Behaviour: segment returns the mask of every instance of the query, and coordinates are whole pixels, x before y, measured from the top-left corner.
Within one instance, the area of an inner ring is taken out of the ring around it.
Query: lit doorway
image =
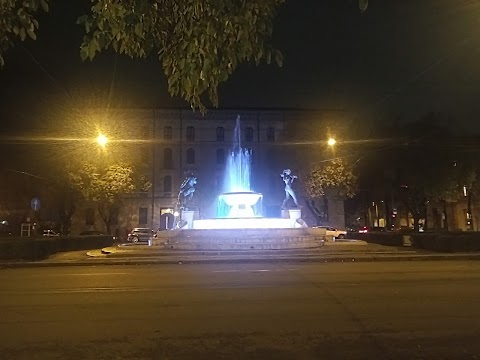
[[[172,208],[160,208],[160,219],[159,230],[165,230],[170,229],[170,230],[174,228],[175,217],[174,214],[174,209]]]

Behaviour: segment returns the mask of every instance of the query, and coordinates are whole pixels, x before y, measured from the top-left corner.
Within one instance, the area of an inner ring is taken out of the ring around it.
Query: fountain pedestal
[[[187,226],[188,229],[193,229],[193,225],[194,211],[188,210],[183,210],[181,214],[181,219],[187,222],[188,225]]]
[[[290,209],[289,211],[288,209],[289,217],[290,219],[295,220],[300,219],[301,217],[301,210],[299,209]]]

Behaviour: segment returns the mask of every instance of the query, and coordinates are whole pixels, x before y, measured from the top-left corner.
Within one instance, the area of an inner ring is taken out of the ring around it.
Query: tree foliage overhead
[[[145,58],[153,53],[157,56],[168,82],[168,91],[173,96],[181,96],[195,109],[205,110],[204,104],[207,97],[214,106],[218,106],[218,87],[220,83],[225,82],[241,63],[252,61],[258,64],[263,61],[269,64],[273,61],[281,67],[283,58],[280,52],[272,47],[269,42],[273,29],[273,22],[278,8],[286,0],[92,0],[91,12],[78,18],[78,23],[84,26],[86,34],[80,48],[81,59],[93,59],[99,52],[111,48],[118,53],[127,55],[133,58]],[[0,0],[0,66],[4,63],[3,53],[13,45],[16,39],[24,40],[28,37],[35,39],[39,24],[33,15],[40,10],[48,11],[50,0]],[[359,0],[358,4],[361,11],[365,11],[368,5],[368,0]]]
[[[354,167],[348,160],[339,157],[323,163],[314,167],[307,176],[306,189],[309,196],[314,199],[324,196],[327,189],[335,189],[346,196],[351,197],[355,195],[357,184],[357,177],[354,171]]]
[[[48,11],[48,5],[47,0],[0,0],[0,66],[4,66],[4,52],[14,45],[14,40],[19,38],[22,42],[28,37],[34,40],[36,39],[36,31],[40,25],[33,15],[39,10]]]
[[[282,62],[282,57],[279,51],[272,48],[268,42],[273,30],[273,21],[277,8],[284,0],[155,0],[118,1],[112,0],[95,0],[90,15],[83,16],[79,20],[85,27],[86,33],[81,49],[81,59],[93,59],[97,52],[112,47],[116,52],[133,57],[143,58],[155,52],[168,79],[168,90],[173,97],[179,95],[186,100],[195,108],[203,108],[202,97],[206,93],[214,106],[218,105],[218,87],[220,83],[226,81],[241,62],[254,61],[258,64],[263,60],[269,63],[274,59],[279,66]]]

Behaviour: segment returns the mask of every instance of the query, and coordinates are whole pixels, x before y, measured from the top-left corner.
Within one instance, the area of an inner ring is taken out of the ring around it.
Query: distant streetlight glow
[[[101,134],[97,137],[96,141],[101,147],[105,147],[108,142],[108,138],[105,135]]]
[[[327,142],[328,145],[330,146],[334,146],[336,144],[336,140],[333,138],[329,138]]]

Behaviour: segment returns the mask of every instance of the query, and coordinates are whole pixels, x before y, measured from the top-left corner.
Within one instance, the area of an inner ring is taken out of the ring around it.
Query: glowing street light
[[[329,138],[327,142],[328,145],[330,146],[334,146],[336,144],[336,140],[333,138]]]
[[[101,134],[99,135],[98,136],[96,140],[98,144],[99,145],[104,148],[108,142],[108,138],[105,135]]]

